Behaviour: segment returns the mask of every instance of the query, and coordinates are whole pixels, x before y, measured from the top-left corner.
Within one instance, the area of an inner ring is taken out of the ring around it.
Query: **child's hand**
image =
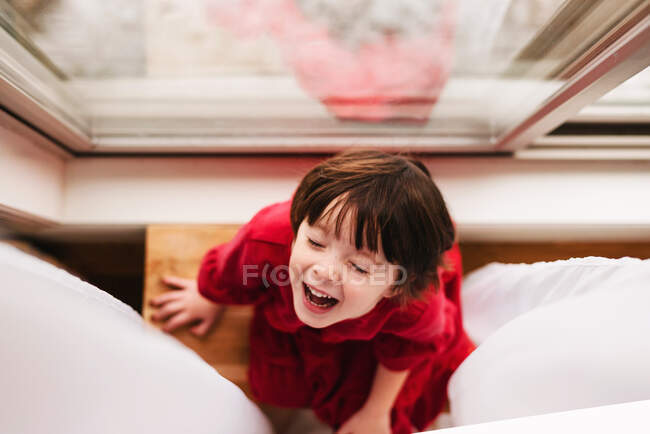
[[[365,434],[363,433],[391,434],[390,415],[390,411],[386,412],[376,412],[366,408],[362,407],[359,411],[350,417],[340,428],[336,434]]]
[[[189,331],[198,336],[205,335],[223,312],[224,306],[216,304],[202,296],[198,291],[196,281],[173,276],[166,276],[162,279],[165,284],[174,289],[150,300],[150,305],[160,309],[150,317],[155,321],[160,321],[164,323],[163,328],[164,332],[171,332],[182,326],[195,323]]]

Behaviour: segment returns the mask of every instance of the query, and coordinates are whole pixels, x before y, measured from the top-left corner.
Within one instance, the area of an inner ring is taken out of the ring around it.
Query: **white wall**
[[[650,240],[650,161],[595,161],[521,160],[506,158],[478,158],[469,160],[456,159],[428,161],[431,170],[445,196],[465,238],[475,240],[620,240]]]
[[[64,223],[60,230],[91,234],[93,230],[110,229],[116,234],[137,231],[150,223],[243,223],[266,204],[288,199],[306,171],[320,160],[315,157],[226,157],[72,158],[46,145],[42,139],[4,114],[0,112],[0,215],[10,215],[47,224]],[[650,240],[650,161],[579,161],[523,160],[499,157],[425,158],[444,195],[464,240]]]
[[[463,238],[467,240],[575,240],[650,239],[650,161],[555,161],[521,160],[493,157],[469,158],[429,158],[425,159],[446,199]],[[66,187],[64,222],[80,224],[217,223],[240,223],[246,221],[260,208],[272,202],[288,199],[304,173],[319,160],[315,158],[261,157],[250,158],[238,157],[192,157],[188,158],[84,158],[71,161],[66,172]]]
[[[236,158],[194,157],[190,158],[84,158],[71,161],[66,174],[66,189],[64,221],[74,224],[108,224],[112,223],[133,224],[162,223],[243,223],[263,206],[271,203],[288,199],[302,176],[318,160],[311,158]]]
[[[5,212],[29,218],[57,221],[61,219],[64,206],[63,200],[65,164],[66,158],[62,152],[49,149],[33,137],[34,133],[29,133],[27,129],[4,113],[0,111],[0,206]]]

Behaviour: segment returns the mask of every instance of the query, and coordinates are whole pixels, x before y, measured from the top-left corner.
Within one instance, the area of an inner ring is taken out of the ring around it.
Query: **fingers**
[[[199,337],[204,336],[209,330],[212,326],[214,322],[214,321],[203,320],[203,321],[196,325],[190,328],[190,332]]]
[[[150,301],[150,305],[154,307],[159,307],[171,301],[177,300],[183,296],[181,292],[175,291],[169,291],[154,298]],[[177,289],[183,289],[188,286],[195,283],[190,279],[186,279],[174,276],[163,276],[162,281],[167,285],[172,288]]]
[[[194,279],[188,279],[170,275],[162,276],[162,281],[167,285],[173,288],[177,288],[178,289],[186,287],[195,283]]]
[[[193,318],[189,315],[187,311],[183,311],[178,313],[169,319],[163,327],[163,330],[168,333],[172,332],[181,327],[188,324],[193,321]]]
[[[159,307],[169,302],[174,301],[179,299],[184,295],[180,292],[176,291],[169,291],[154,298],[150,301],[150,305],[154,307]]]
[[[184,309],[184,303],[177,301],[173,301],[166,304],[151,316],[152,320],[157,321],[163,321],[172,315],[173,315]]]

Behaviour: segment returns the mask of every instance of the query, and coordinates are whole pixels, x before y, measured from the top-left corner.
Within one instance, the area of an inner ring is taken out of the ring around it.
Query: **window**
[[[463,0],[413,0],[408,2],[323,0],[205,0],[194,2],[178,0],[117,0],[110,2],[82,0],[0,0],[0,92],[3,108],[73,152],[327,152],[354,145],[433,152],[506,152],[544,145],[546,134],[567,121],[583,124],[605,113],[623,113],[632,106],[627,85],[605,94],[646,67],[650,54],[649,6],[647,1],[555,0]],[[647,124],[648,92],[644,93],[640,119]]]

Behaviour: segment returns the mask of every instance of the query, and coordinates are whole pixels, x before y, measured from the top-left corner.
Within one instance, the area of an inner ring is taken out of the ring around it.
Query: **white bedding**
[[[648,420],[648,414],[650,414],[650,400],[577,410],[523,418],[519,418],[434,431],[430,431],[426,433],[445,434],[528,434],[571,433],[608,434],[614,433],[637,434],[647,434],[650,427]]]
[[[483,342],[461,365],[451,378],[448,390],[453,425],[463,425],[641,400],[650,399],[650,270],[650,260],[584,258],[552,263],[489,266],[467,279],[464,289],[465,320]]]
[[[47,263],[0,243],[0,367],[0,433],[132,433],[153,432],[160,434],[184,432],[201,433],[235,432],[270,433],[270,426],[262,414],[235,385],[227,381],[190,350],[172,338],[146,325],[135,311],[108,294]],[[491,265],[468,276],[463,290],[464,314],[470,333],[483,343],[462,365],[452,377],[449,392],[453,424],[462,425],[650,398],[650,338],[650,260],[587,258],[552,263],[505,265]]]
[[[595,257],[587,257],[549,262],[539,262],[532,264],[517,264],[491,263],[469,274],[464,280],[461,294],[465,328],[475,343],[482,343],[487,337],[509,321],[539,306],[555,303],[570,297],[601,291],[616,292],[618,288],[637,286],[647,278],[650,261],[627,257],[618,259]]]
[[[107,433],[154,433],[158,434],[243,432],[250,433],[270,433],[270,425],[256,406],[247,399],[240,389],[222,377],[196,354],[172,338],[146,325],[135,311],[106,293],[49,264],[34,258],[8,245],[0,243],[0,276],[3,288],[0,292],[0,428],[1,433],[95,434]]]

